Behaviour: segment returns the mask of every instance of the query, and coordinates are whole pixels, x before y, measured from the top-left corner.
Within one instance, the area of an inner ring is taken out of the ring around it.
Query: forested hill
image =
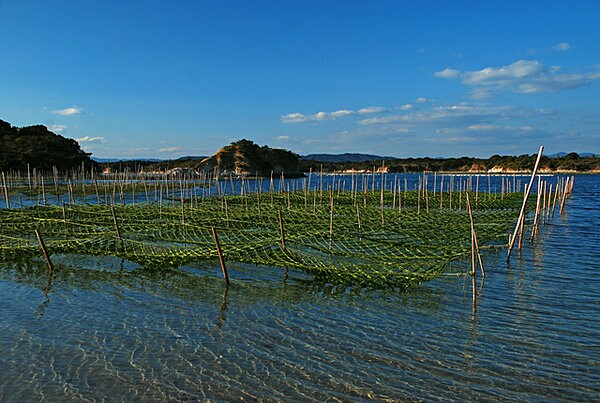
[[[61,171],[79,167],[83,162],[88,166],[93,163],[90,158],[90,154],[84,152],[76,141],[51,132],[46,126],[38,125],[19,128],[13,127],[10,123],[0,120],[0,170],[26,170],[29,164],[30,169],[50,170],[54,167]]]
[[[302,174],[298,166],[299,156],[293,152],[283,149],[271,148],[267,146],[260,146],[249,140],[243,139],[226,146],[222,147],[217,153],[210,157],[204,159],[197,164],[196,168],[208,172],[218,172],[219,174],[250,175],[255,175],[267,177],[272,174],[277,175],[284,174],[288,177],[301,176]]]

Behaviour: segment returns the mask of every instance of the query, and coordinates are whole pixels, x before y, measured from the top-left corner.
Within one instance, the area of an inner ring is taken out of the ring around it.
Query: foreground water
[[[444,277],[406,292],[339,289],[313,284],[301,273],[289,272],[286,281],[280,271],[252,266],[230,266],[231,286],[226,288],[219,276],[218,266],[187,267],[167,272],[150,272],[118,259],[69,256],[55,256],[56,269],[50,285],[42,262],[0,266],[0,401],[73,400],[82,401],[121,400],[301,400],[421,399],[426,400],[600,400],[600,231],[600,176],[577,176],[574,196],[566,207],[565,214],[543,227],[540,241],[527,247],[521,257],[515,255],[507,266],[504,251],[486,257],[488,271],[475,312],[472,305],[470,279]]]

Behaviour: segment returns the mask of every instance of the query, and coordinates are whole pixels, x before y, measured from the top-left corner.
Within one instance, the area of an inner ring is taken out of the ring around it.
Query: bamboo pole
[[[330,202],[330,229],[329,227],[330,242],[329,249],[331,253],[333,241],[333,214],[334,204],[333,193],[331,193]]]
[[[560,191],[558,190],[560,189],[559,185],[560,181],[558,182],[557,182],[554,196],[553,200],[552,209],[552,218],[554,218],[555,210],[557,199],[559,195]]]
[[[280,230],[281,241],[281,245],[284,252],[286,251],[286,244],[285,237],[284,226],[281,209],[278,209],[278,214]]]
[[[569,191],[569,183],[570,179],[568,176],[565,183],[562,194],[560,207],[559,212],[562,216],[564,207],[565,202],[568,197]]]
[[[444,184],[444,177],[443,174],[440,183],[440,211],[442,211],[443,207],[443,200],[444,188],[443,190]]]
[[[470,221],[472,240],[472,242],[475,246],[475,250],[477,255],[483,278],[485,277],[485,271],[481,256],[475,228],[474,221],[472,213],[472,209],[468,192],[466,192],[466,209],[468,210]]]
[[[7,209],[10,209],[10,201],[8,193],[7,184],[6,186],[5,174],[3,170],[2,173],[2,180],[4,195]]]
[[[523,204],[522,205],[515,229],[511,238],[507,254],[507,261],[509,261],[510,257],[516,238],[519,228],[521,224],[521,220],[524,220],[524,214],[528,198],[534,181],[538,166],[542,156],[544,147],[540,146],[536,162],[531,176],[529,185],[524,196]]]
[[[215,227],[211,227],[213,236],[215,243],[217,251],[217,252],[225,281],[228,286],[230,282],[228,274],[223,255]]]
[[[116,214],[115,210],[114,205],[111,205],[111,209],[114,223],[116,234],[117,232],[117,236],[120,241],[122,240],[122,237]]]
[[[519,229],[519,236],[518,251],[521,252],[523,244],[524,223],[524,221],[526,220],[521,220],[521,223]]]
[[[47,261],[49,274],[53,272],[54,267],[44,241],[40,233],[37,229],[35,229],[35,233],[37,237],[40,247],[46,260]]]
[[[429,200],[428,181],[428,176],[426,175],[424,175],[424,187],[425,197],[426,209],[426,213],[429,214]]]
[[[530,239],[532,242],[537,233],[539,228],[540,213],[541,209],[542,189],[542,182],[541,177],[539,177],[537,195],[536,208],[533,226],[531,235]]]
[[[46,200],[45,189],[44,178],[42,174],[41,178],[42,196],[43,205],[46,205]]]

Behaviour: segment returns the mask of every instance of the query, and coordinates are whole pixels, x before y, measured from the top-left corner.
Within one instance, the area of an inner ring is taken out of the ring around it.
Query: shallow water
[[[340,289],[312,283],[306,275],[290,271],[286,280],[281,270],[247,265],[230,265],[231,287],[224,287],[218,264],[151,273],[131,263],[104,257],[55,256],[56,272],[49,283],[43,262],[5,264],[0,267],[0,401],[73,400],[82,401],[123,400],[129,401],[226,400],[350,400],[373,399],[568,401],[600,400],[600,231],[600,176],[576,176],[574,196],[567,203],[565,213],[543,227],[540,240],[506,264],[505,251],[485,255],[487,274],[476,311],[472,308],[470,279],[443,277],[405,292]]]

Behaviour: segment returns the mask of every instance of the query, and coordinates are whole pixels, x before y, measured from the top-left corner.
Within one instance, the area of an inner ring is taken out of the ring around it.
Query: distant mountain
[[[175,160],[175,161],[186,160],[202,160],[208,157],[209,156],[183,156],[176,159]]]
[[[320,162],[331,162],[335,163],[342,162],[362,162],[376,160],[387,160],[396,159],[396,157],[384,156],[373,155],[369,154],[353,153],[345,153],[341,154],[311,154],[300,157],[304,160],[310,160]]]

